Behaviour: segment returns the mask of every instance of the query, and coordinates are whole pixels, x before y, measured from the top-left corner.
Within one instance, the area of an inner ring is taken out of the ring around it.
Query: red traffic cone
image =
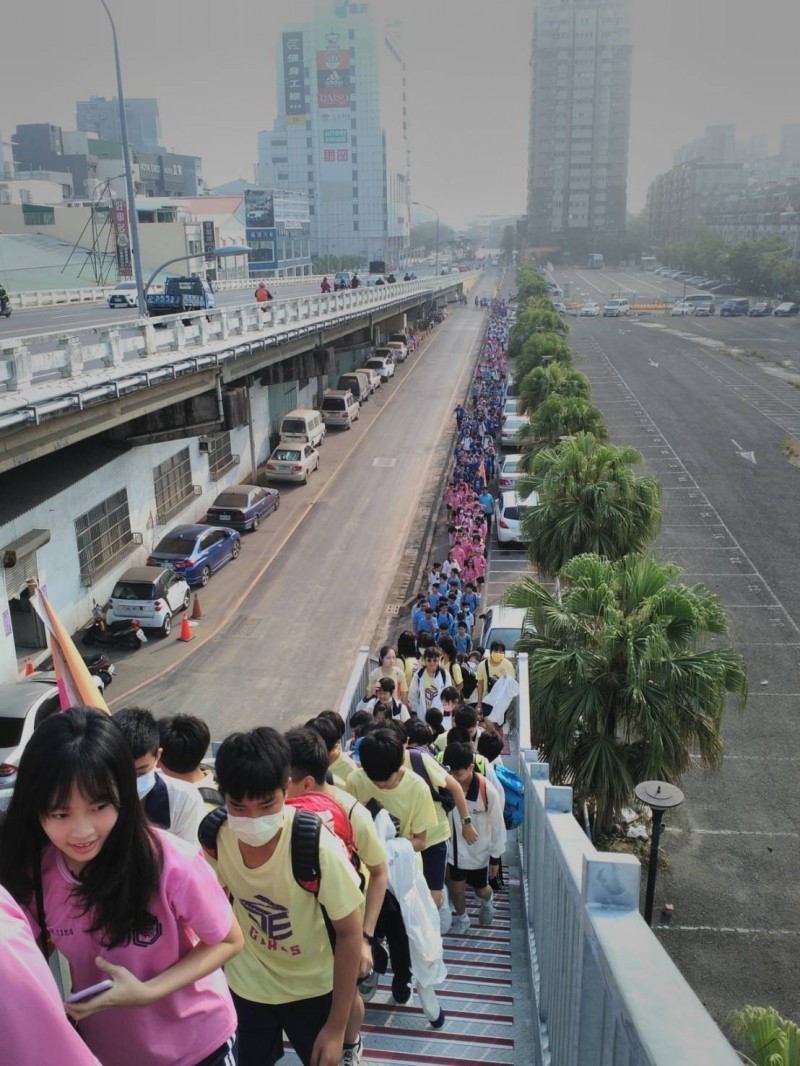
[[[193,620],[201,619],[204,615],[200,602],[198,593],[194,593],[194,598],[191,616]]]
[[[31,676],[35,671],[31,656],[25,658],[24,676]]]
[[[184,612],[182,620],[180,634],[178,640],[186,642],[193,640],[193,634],[187,614]]]

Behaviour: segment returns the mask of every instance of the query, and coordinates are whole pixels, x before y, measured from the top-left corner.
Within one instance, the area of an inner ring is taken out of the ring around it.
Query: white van
[[[347,390],[326,390],[322,402],[322,414],[326,425],[350,429],[354,421],[358,420],[360,413],[360,405],[348,388]]]
[[[604,306],[603,311],[603,317],[613,317],[628,316],[630,313],[630,305],[628,299],[617,298],[607,300]]]
[[[287,441],[309,443],[316,448],[324,440],[326,429],[325,423],[319,411],[309,409],[295,409],[287,414],[283,419],[280,428],[280,439]]]

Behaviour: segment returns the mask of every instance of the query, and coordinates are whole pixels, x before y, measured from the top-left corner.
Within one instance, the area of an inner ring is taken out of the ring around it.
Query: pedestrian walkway
[[[426,1021],[414,995],[406,1006],[395,1005],[391,996],[391,972],[381,979],[375,998],[368,1005],[362,1032],[364,1044],[363,1062],[381,1066],[462,1066],[466,1062],[494,1066],[514,1066],[533,1061],[525,1020],[532,1004],[523,937],[510,938],[512,925],[518,930],[526,928],[515,839],[506,856],[507,891],[496,894],[495,917],[491,929],[478,926],[478,906],[469,893],[467,911],[473,924],[467,935],[444,935],[444,957],[449,979],[435,993],[447,1017],[443,1029],[435,1032]],[[300,1061],[287,1044],[284,1062],[293,1066]]]

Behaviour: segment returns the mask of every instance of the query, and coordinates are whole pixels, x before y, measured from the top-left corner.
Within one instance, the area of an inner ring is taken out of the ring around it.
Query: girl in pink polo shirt
[[[236,1016],[221,968],[244,943],[228,901],[199,849],[149,826],[138,800],[133,759],[123,734],[107,715],[92,709],[74,708],[46,719],[31,736],[20,763],[17,782],[0,838],[0,882],[27,911],[35,932],[46,936],[68,961],[75,992],[110,978],[111,988],[65,1007],[90,1050],[106,1066],[227,1066],[235,1061]],[[31,1020],[32,1056],[17,1065],[62,1061],[57,1053],[35,1053],[36,1019]]]

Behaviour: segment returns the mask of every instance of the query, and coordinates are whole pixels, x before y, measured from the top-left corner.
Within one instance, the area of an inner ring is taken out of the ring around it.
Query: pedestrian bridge
[[[465,936],[449,933],[443,938],[448,980],[436,993],[447,1016],[444,1028],[436,1034],[428,1027],[414,998],[403,1008],[390,1002],[390,981],[382,979],[377,996],[368,1006],[364,1029],[365,1062],[380,1064],[425,1064],[429,1066],[460,1066],[465,1062],[498,1066],[736,1066],[741,1061],[639,913],[641,875],[640,862],[632,855],[597,852],[573,816],[572,789],[550,783],[548,767],[531,747],[527,655],[518,655],[519,703],[505,763],[518,771],[526,783],[525,823],[512,833],[504,862],[509,888],[497,898],[497,916],[490,930],[479,927],[474,907],[472,928]],[[371,667],[368,647],[360,649],[339,711],[347,719],[363,693]]]
[[[410,310],[429,303],[453,300],[476,283],[479,273],[435,277],[339,292],[306,294],[271,301],[263,308],[248,304],[131,322],[117,327],[88,328],[0,338],[0,472],[52,450],[55,436],[60,447],[142,414],[195,396],[314,348],[321,354],[317,374],[325,371],[325,347],[346,336],[362,331],[371,338],[381,325],[390,327]],[[58,432],[44,424],[58,418]]]

